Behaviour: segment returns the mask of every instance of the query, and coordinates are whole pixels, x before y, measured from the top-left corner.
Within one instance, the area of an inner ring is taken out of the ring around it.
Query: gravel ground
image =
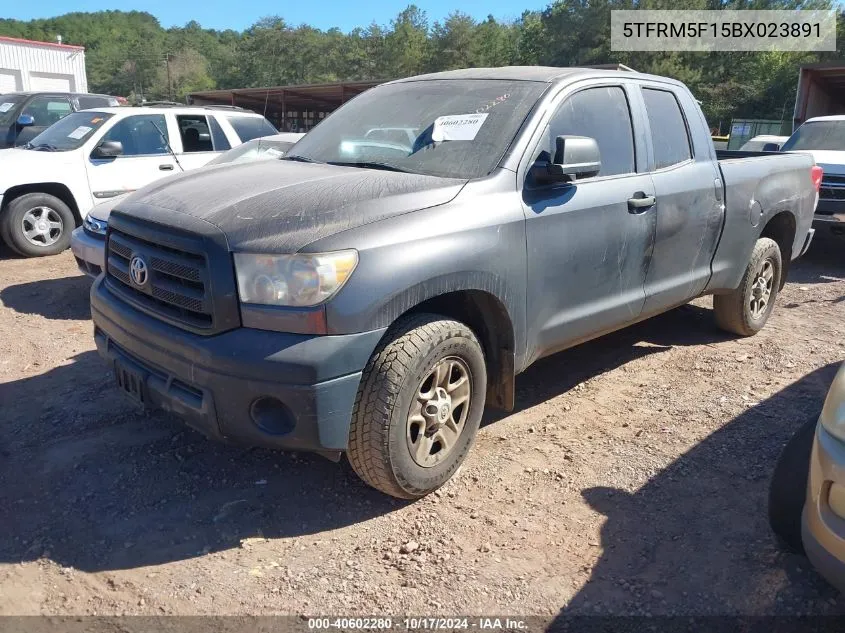
[[[813,572],[804,558],[780,552],[766,524],[767,482],[781,446],[807,417],[816,414],[835,370],[845,356],[845,260],[843,242],[820,239],[795,267],[769,324],[757,337],[739,340],[714,328],[709,298],[539,362],[518,379],[517,410],[509,415],[489,413],[475,448],[457,478],[436,494],[412,504],[389,499],[361,485],[347,464],[334,464],[322,458],[213,444],[168,416],[138,414],[116,391],[110,373],[93,350],[87,293],[91,283],[77,273],[70,253],[41,260],[0,257],[0,588],[0,614],[538,614],[845,614],[845,601]]]

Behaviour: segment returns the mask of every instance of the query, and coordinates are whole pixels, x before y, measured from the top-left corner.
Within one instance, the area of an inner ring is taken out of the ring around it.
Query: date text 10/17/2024
[[[320,617],[307,619],[308,630],[360,630],[364,631],[389,630],[424,631],[458,631],[463,630],[518,631],[528,631],[528,625],[524,620],[512,618],[484,617],[470,618],[466,617],[450,618],[424,617],[407,617],[399,618],[377,617],[369,618]]]

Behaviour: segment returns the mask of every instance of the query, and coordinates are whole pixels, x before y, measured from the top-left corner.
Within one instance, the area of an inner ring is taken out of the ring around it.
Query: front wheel
[[[783,270],[781,252],[776,242],[769,238],[760,238],[755,245],[739,287],[730,293],[722,295],[715,295],[713,302],[716,321],[719,327],[727,331],[743,336],[752,336],[761,330],[771,315],[780,285]]]
[[[430,314],[420,314],[401,320],[390,329],[365,367],[353,411],[349,439],[348,458],[355,472],[370,486],[395,497],[407,499],[419,498],[437,489],[449,480],[464,460],[474,441],[484,410],[487,380],[485,358],[475,334],[463,323]]]
[[[22,255],[29,257],[34,257],[58,254],[69,248],[72,232],[75,227],[75,217],[70,208],[60,199],[46,193],[30,193],[19,197],[11,201],[1,219],[2,225],[2,235],[10,247]]]

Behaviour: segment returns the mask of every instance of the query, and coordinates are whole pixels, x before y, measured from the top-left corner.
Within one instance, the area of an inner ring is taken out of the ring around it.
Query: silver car
[[[104,264],[104,248],[109,215],[114,208],[132,193],[127,193],[110,198],[94,206],[83,221],[83,225],[72,232],[71,247],[79,268],[83,273],[96,278],[102,271]],[[283,133],[277,135],[259,138],[246,142],[222,154],[210,162],[207,166],[281,158],[304,134],[297,133]]]

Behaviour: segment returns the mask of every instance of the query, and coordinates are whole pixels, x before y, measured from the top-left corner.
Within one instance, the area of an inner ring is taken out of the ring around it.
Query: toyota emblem
[[[148,277],[148,268],[146,263],[140,256],[134,255],[130,261],[130,276],[133,283],[138,286],[143,286],[147,283]]]

